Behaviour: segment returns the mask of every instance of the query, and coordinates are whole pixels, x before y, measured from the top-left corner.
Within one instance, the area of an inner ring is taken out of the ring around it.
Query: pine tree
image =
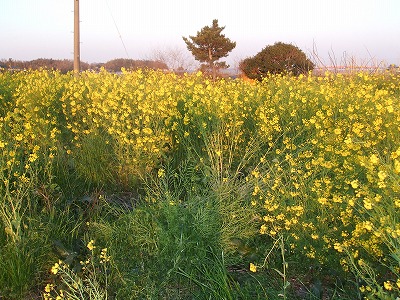
[[[223,57],[227,57],[229,52],[233,50],[236,46],[236,42],[233,42],[223,34],[220,33],[226,28],[224,27],[218,27],[218,20],[214,19],[211,27],[207,26],[198,31],[196,36],[189,36],[190,39],[183,37],[188,49],[192,53],[196,60],[203,62],[202,68],[210,72],[215,79],[216,77],[218,69],[230,67],[224,62],[217,61]]]

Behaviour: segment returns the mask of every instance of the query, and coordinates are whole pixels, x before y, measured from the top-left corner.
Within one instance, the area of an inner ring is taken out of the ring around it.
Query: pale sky
[[[211,26],[213,19],[219,19],[219,25],[226,27],[223,33],[238,44],[226,60],[232,65],[244,58],[254,55],[265,47],[279,41],[294,44],[310,56],[314,47],[326,65],[330,65],[329,54],[339,65],[343,57],[354,58],[361,64],[371,61],[400,65],[400,0],[240,0],[80,0],[81,40],[81,60],[85,62],[104,62],[116,58],[148,59],[155,50],[171,47],[178,47],[187,52],[182,36],[194,35],[205,26]],[[0,59],[29,60],[40,58],[73,59],[73,16],[74,0],[0,0]]]

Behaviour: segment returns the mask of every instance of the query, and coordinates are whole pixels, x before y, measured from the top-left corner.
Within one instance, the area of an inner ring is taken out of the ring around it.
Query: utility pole
[[[80,36],[79,29],[80,25],[79,14],[79,0],[74,0],[74,73],[77,77],[80,71]]]

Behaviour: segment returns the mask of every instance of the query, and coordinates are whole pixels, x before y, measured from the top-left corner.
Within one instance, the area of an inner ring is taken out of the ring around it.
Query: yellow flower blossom
[[[394,202],[395,206],[398,208],[400,208],[400,199],[395,199]]]
[[[384,180],[387,178],[387,173],[384,171],[379,171],[378,174],[379,179],[383,181]]]
[[[364,208],[368,210],[371,210],[373,206],[371,200],[367,198],[366,197],[363,201],[364,205]]]
[[[61,261],[58,261],[60,262],[54,264],[51,269],[51,273],[56,274],[57,274],[60,267]]]
[[[334,131],[334,132],[336,135],[340,135],[342,132],[343,131],[339,128],[336,128]]]
[[[164,177],[165,175],[165,170],[161,168],[158,170],[158,172],[157,176],[160,178]]]
[[[94,245],[95,241],[94,240],[90,240],[88,244],[87,243],[87,248],[91,251],[97,247],[95,246]]]
[[[48,283],[45,287],[45,289],[44,289],[46,293],[50,293],[53,288],[53,286],[55,285],[51,284]]]
[[[249,268],[251,272],[257,272],[257,266],[252,263],[250,263],[250,267]]]
[[[384,284],[384,288],[387,290],[391,291],[393,288],[392,283],[389,281],[385,281]]]
[[[18,134],[15,136],[15,140],[18,141],[22,141],[23,137],[23,135],[22,134]]]
[[[351,185],[354,189],[358,188],[359,184],[357,179],[352,181],[351,180]]]
[[[373,225],[370,221],[366,221],[365,223],[364,221],[364,228],[368,231],[372,231],[373,227]]]
[[[399,174],[400,172],[400,161],[396,159],[394,161],[394,168],[395,172]]]
[[[372,164],[375,165],[379,163],[379,158],[374,154],[370,156],[370,159],[369,159]]]
[[[338,251],[339,252],[343,252],[344,248],[343,247],[340,243],[335,243],[334,245],[334,249]]]
[[[261,235],[262,233],[262,235],[267,233],[267,227],[264,223],[262,226],[261,224],[260,231],[259,231]]]

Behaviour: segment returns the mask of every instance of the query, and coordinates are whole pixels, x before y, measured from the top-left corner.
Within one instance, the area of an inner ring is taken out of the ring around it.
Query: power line
[[[105,0],[107,6],[113,21],[117,31],[119,35],[119,37],[121,41],[125,51],[125,53],[128,59],[130,58],[126,47],[121,34],[118,27],[116,22],[109,5],[107,0]]]

